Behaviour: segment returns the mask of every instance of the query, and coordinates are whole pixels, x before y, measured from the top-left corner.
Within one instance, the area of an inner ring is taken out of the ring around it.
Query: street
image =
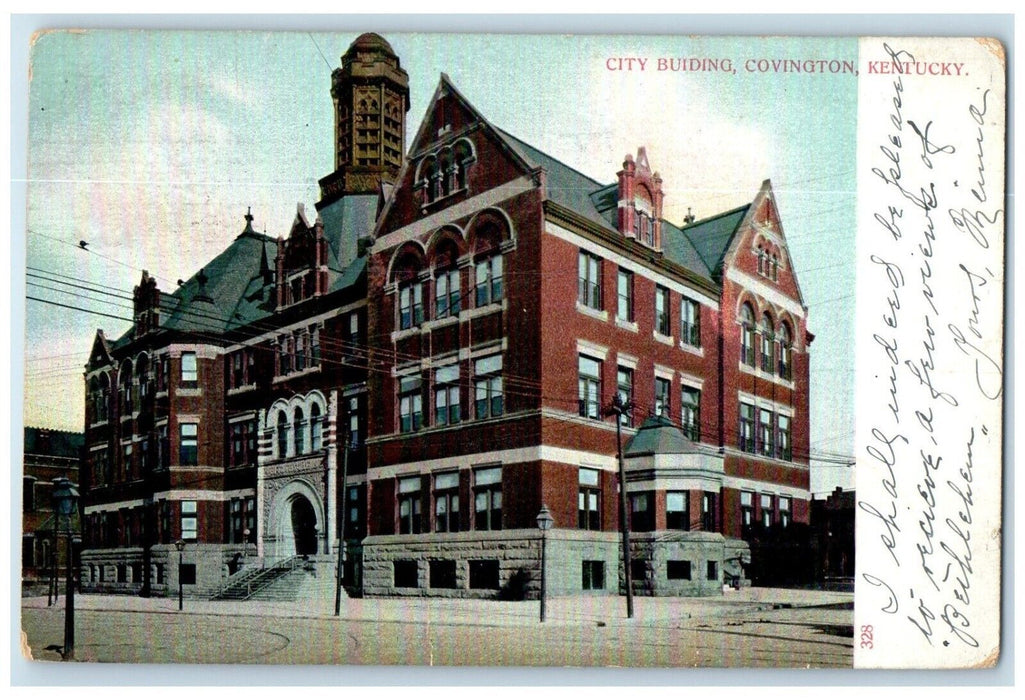
[[[570,598],[550,600],[546,623],[537,621],[538,602],[515,602],[420,599],[380,599],[344,600],[340,619],[323,607],[312,609],[296,604],[220,603],[187,600],[180,614],[175,600],[82,595],[76,614],[76,661],[173,663],[497,666],[739,667],[850,668],[852,661],[852,612],[849,594],[803,592],[796,602],[788,592],[770,591],[777,595],[748,593],[746,597],[730,599],[637,599],[635,619],[626,620],[621,597]],[[45,606],[45,599],[25,599],[22,606],[22,629],[33,659],[58,661],[58,653],[45,648],[63,640],[63,609]]]

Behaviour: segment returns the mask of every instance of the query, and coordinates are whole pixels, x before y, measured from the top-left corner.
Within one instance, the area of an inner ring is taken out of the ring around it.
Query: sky
[[[319,196],[317,180],[333,170],[330,74],[357,33],[87,31],[38,35],[30,56],[28,175],[25,292],[24,424],[82,431],[83,367],[98,327],[113,339],[128,330],[132,291],[145,268],[167,292],[228,245],[245,225],[244,215],[251,206],[257,231],[286,236],[300,201],[311,211]],[[664,177],[665,217],[680,225],[689,207],[699,219],[750,202],[765,178],[771,179],[815,338],[811,348],[812,453],[827,458],[854,453],[854,254],[856,77],[849,75],[746,72],[747,59],[858,60],[856,39],[814,39],[416,34],[383,32],[409,74],[411,107],[407,117],[407,141],[413,137],[443,71],[490,122],[601,182],[613,182],[625,156],[645,145],[650,165]],[[730,59],[737,72],[658,72],[658,58]],[[853,470],[817,464],[813,457],[812,493],[853,485]],[[609,59],[645,58],[645,70],[611,71]]]

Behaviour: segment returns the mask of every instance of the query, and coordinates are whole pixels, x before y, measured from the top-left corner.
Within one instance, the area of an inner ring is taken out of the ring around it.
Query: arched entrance
[[[312,505],[306,497],[298,494],[290,500],[290,514],[295,553],[299,555],[310,555],[317,554],[318,549],[317,534],[317,521],[316,514]]]
[[[273,498],[268,511],[268,520],[271,524],[265,542],[265,554],[272,560],[298,555],[317,555],[323,547],[320,541],[324,534],[324,506],[319,494],[305,479],[293,479],[279,489]]]

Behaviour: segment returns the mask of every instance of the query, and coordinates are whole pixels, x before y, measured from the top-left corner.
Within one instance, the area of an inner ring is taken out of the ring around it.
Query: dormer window
[[[472,143],[463,137],[452,144],[443,146],[437,150],[424,156],[418,165],[415,177],[416,188],[422,192],[422,202],[425,206],[467,189],[467,172],[470,166],[477,159]]]

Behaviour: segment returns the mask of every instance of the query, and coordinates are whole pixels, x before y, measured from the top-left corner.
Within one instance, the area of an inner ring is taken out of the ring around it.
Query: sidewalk
[[[768,588],[749,588],[729,592],[720,597],[686,598],[634,597],[634,619],[626,618],[626,601],[624,596],[577,596],[549,598],[546,604],[546,624],[567,625],[623,625],[662,626],[685,620],[711,618],[783,607],[799,608],[852,603],[853,594],[840,592]],[[422,624],[466,625],[500,627],[532,625],[538,622],[540,605],[538,600],[513,602],[488,600],[412,597],[408,598],[342,598],[340,619],[346,621],[415,622]],[[126,596],[76,594],[75,602],[76,611],[111,611],[234,617],[239,616],[299,618],[334,618],[334,601],[321,599],[295,602],[215,601],[203,599],[185,599],[183,612],[179,613],[177,598],[146,598]],[[23,608],[47,608],[46,597],[22,598]],[[62,596],[54,606],[59,609],[65,604]]]

